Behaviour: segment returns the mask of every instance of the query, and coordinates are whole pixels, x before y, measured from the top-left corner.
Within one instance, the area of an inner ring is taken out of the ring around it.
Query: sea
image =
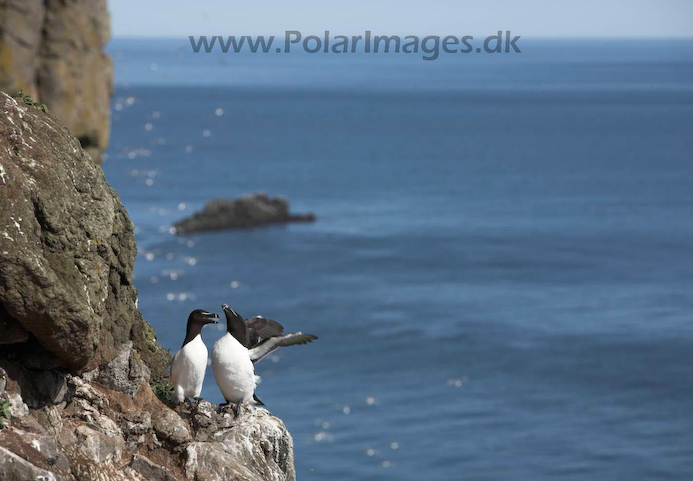
[[[293,436],[299,480],[604,480],[690,480],[693,476],[693,40],[619,40],[521,39],[521,54],[445,54],[433,62],[408,54],[311,54],[193,53],[189,39],[115,39],[107,46],[115,67],[111,138],[103,168],[134,222],[138,247],[135,274],[140,309],[172,354],[181,348],[188,314],[197,307],[221,313],[224,302],[246,317],[263,314],[284,324],[286,331],[316,334],[313,344],[279,349],[256,366],[261,379],[256,395],[283,421]],[[288,198],[292,212],[317,214],[316,222],[180,236],[170,227],[218,197],[232,198],[259,191]],[[201,396],[215,403],[224,402],[209,368]],[[209,349],[225,330],[224,324],[204,328],[204,340]]]

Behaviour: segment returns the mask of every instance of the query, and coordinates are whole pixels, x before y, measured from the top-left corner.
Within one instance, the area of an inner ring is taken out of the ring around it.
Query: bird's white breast
[[[185,397],[199,397],[201,391],[207,364],[208,351],[200,335],[198,335],[191,341],[186,344],[175,356],[172,362],[171,373],[171,379],[174,387],[175,395],[180,403]]]
[[[255,389],[256,383],[253,364],[250,359],[248,350],[227,332],[213,347],[211,358],[213,371],[217,384],[225,398],[229,402],[247,402],[251,400]]]

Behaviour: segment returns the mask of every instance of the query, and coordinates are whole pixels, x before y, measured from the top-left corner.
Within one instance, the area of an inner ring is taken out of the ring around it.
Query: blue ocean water
[[[183,340],[187,314],[196,307],[218,311],[224,301],[246,316],[261,314],[281,321],[289,331],[312,332],[321,338],[311,345],[283,349],[257,366],[262,379],[257,394],[293,433],[298,478],[334,480],[538,480],[691,479],[693,459],[693,41],[526,41],[521,55],[445,56],[434,62],[399,55],[308,55],[192,54],[188,40],[115,40],[109,46],[116,72],[111,145],[103,168],[135,222],[139,249],[135,272],[141,311],[157,330],[160,342],[175,352]],[[232,197],[259,190],[288,197],[295,212],[315,211],[317,223],[179,237],[169,233],[170,225],[216,197]],[[222,401],[209,370],[202,397]],[[205,328],[205,340],[210,348],[223,331]]]

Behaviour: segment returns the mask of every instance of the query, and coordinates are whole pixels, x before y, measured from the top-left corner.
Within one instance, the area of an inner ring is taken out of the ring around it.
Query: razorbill
[[[208,351],[201,337],[201,330],[204,325],[212,323],[218,323],[219,315],[215,313],[210,313],[200,308],[190,313],[187,323],[186,336],[181,349],[173,358],[171,369],[171,378],[174,390],[174,399],[180,404],[189,397],[198,398],[201,392],[208,359]]]
[[[308,343],[316,339],[316,336],[299,332],[295,333],[283,334],[283,327],[275,321],[258,316],[245,320],[227,305],[223,303],[222,307],[227,320],[227,333],[214,344],[211,356],[211,363],[215,379],[227,403],[232,404],[235,416],[239,415],[241,403],[251,403],[263,405],[254,394],[257,381],[254,370],[254,364],[279,347]]]

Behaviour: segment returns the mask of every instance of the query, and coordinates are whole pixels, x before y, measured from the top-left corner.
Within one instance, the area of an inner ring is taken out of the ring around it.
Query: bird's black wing
[[[253,363],[257,362],[279,347],[284,347],[293,345],[306,344],[318,339],[317,336],[297,332],[276,337],[272,337],[264,340],[249,350],[250,357]]]
[[[248,328],[249,340],[249,347],[257,345],[259,340],[282,335],[283,333],[283,326],[274,320],[260,316],[256,316],[250,319],[246,319],[245,322]]]
[[[250,329],[255,330],[261,338],[267,338],[282,335],[283,333],[283,326],[276,321],[260,316],[256,316],[246,320],[246,323]]]

